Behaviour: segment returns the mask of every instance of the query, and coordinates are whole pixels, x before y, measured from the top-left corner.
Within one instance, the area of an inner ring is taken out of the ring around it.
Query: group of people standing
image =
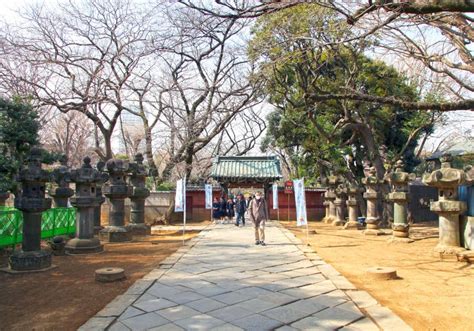
[[[245,227],[245,217],[246,211],[250,221],[254,224],[255,230],[255,244],[265,246],[265,234],[264,232],[265,222],[268,218],[268,211],[266,203],[260,192],[256,192],[254,196],[249,196],[246,200],[243,194],[238,194],[235,200],[230,198],[226,200],[224,197],[218,198],[214,198],[213,205],[213,217],[214,221],[227,219],[232,220],[235,216],[235,225],[238,226],[241,224]]]

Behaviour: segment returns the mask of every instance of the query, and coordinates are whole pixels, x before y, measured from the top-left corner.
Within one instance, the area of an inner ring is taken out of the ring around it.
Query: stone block
[[[132,330],[147,330],[156,327],[164,325],[169,323],[169,321],[161,316],[153,312],[152,312],[137,316],[121,321],[122,323]]]
[[[239,327],[248,331],[272,330],[282,326],[282,322],[258,314],[254,314],[232,322],[235,325]]]
[[[123,294],[118,296],[100,311],[95,315],[98,317],[115,317],[121,315],[138,297],[138,295],[131,295]]]
[[[347,291],[345,292],[359,308],[366,308],[372,306],[379,304],[378,303],[368,292],[364,291],[354,290],[356,291]]]
[[[88,320],[85,324],[78,328],[78,331],[101,331],[105,330],[108,326],[112,324],[115,319],[115,317],[92,317],[92,318]]]
[[[197,315],[191,317],[176,321],[175,323],[186,330],[194,331],[192,330],[199,330],[206,331],[212,329],[221,325],[225,324],[225,322],[221,320],[205,314]]]
[[[366,313],[376,322],[378,326],[385,330],[409,331],[414,330],[388,308],[376,305],[378,306],[370,306],[365,309]]]

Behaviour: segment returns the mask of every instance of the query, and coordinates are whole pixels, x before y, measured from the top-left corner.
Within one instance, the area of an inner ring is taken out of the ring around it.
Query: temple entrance
[[[270,190],[273,183],[282,179],[280,160],[275,156],[217,156],[213,162],[211,173],[211,178],[218,182],[221,186],[223,191],[223,195],[229,196],[229,192],[233,189],[239,189],[251,191],[259,190],[263,191],[264,196],[268,203],[270,196]]]

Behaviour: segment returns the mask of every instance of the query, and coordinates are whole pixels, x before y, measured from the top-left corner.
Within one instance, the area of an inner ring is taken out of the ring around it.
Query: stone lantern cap
[[[461,185],[467,184],[471,184],[474,180],[466,171],[459,169],[453,168],[451,167],[452,157],[450,154],[446,154],[441,157],[441,168],[434,171],[430,174],[423,175],[423,182],[428,185],[435,187],[439,189],[452,189],[456,188]]]
[[[72,170],[70,176],[70,180],[75,183],[84,184],[95,184],[103,181],[103,176],[98,169],[94,169],[91,165],[91,159],[87,156],[83,159],[83,163],[80,168]]]
[[[376,174],[376,170],[374,166],[372,166],[367,168],[367,173],[366,177],[362,179],[362,183],[367,186],[376,186],[384,182],[383,181],[383,180],[378,179],[378,178]]]
[[[388,194],[388,200],[394,202],[398,203],[402,203],[408,201],[409,197],[408,190],[408,185],[409,181],[416,179],[416,175],[412,173],[404,172],[404,163],[402,160],[398,160],[395,165],[395,171],[391,173],[388,177],[388,181],[392,186],[393,192]]]
[[[126,178],[128,174],[130,167],[129,162],[119,159],[111,159],[106,162],[106,166],[109,177],[109,182],[104,186],[103,191],[106,196],[110,198],[115,198],[119,199],[129,197],[133,191],[133,187],[127,184]]]
[[[18,181],[22,182],[22,187],[21,194],[15,198],[14,204],[17,209],[28,212],[41,212],[50,208],[52,201],[50,198],[45,198],[45,187],[47,182],[51,180],[51,176],[50,173],[42,169],[42,149],[33,146],[28,157],[28,167],[21,170],[18,176]]]
[[[93,207],[98,206],[99,202],[96,196],[95,190],[97,184],[104,182],[104,174],[99,171],[91,166],[91,159],[87,156],[83,159],[83,163],[80,168],[72,170],[70,176],[72,182],[76,183],[76,194],[70,200],[72,205],[76,207]]]
[[[408,173],[404,171],[404,163],[402,160],[398,160],[395,165],[395,170],[389,177],[389,181],[391,185],[408,185],[408,182],[416,179],[416,175],[412,173]]]
[[[66,164],[67,160],[66,156],[63,156],[61,160],[61,165],[53,170],[52,176],[52,180],[58,185],[50,191],[50,195],[54,197],[64,197],[66,198],[72,196],[75,192],[68,186],[71,181],[71,173],[69,168]]]
[[[134,158],[135,162],[130,164],[130,182],[133,187],[133,191],[130,197],[132,199],[144,199],[150,195],[150,191],[146,188],[145,183],[146,185],[147,170],[143,162],[144,159],[142,153],[137,153]]]

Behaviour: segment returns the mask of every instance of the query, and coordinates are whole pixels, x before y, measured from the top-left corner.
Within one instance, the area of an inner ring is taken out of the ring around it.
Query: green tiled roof
[[[238,182],[250,182],[255,181],[257,182],[272,181],[278,180],[282,178],[280,163],[279,159],[275,156],[221,156],[214,159],[211,173],[211,177],[217,181]]]

